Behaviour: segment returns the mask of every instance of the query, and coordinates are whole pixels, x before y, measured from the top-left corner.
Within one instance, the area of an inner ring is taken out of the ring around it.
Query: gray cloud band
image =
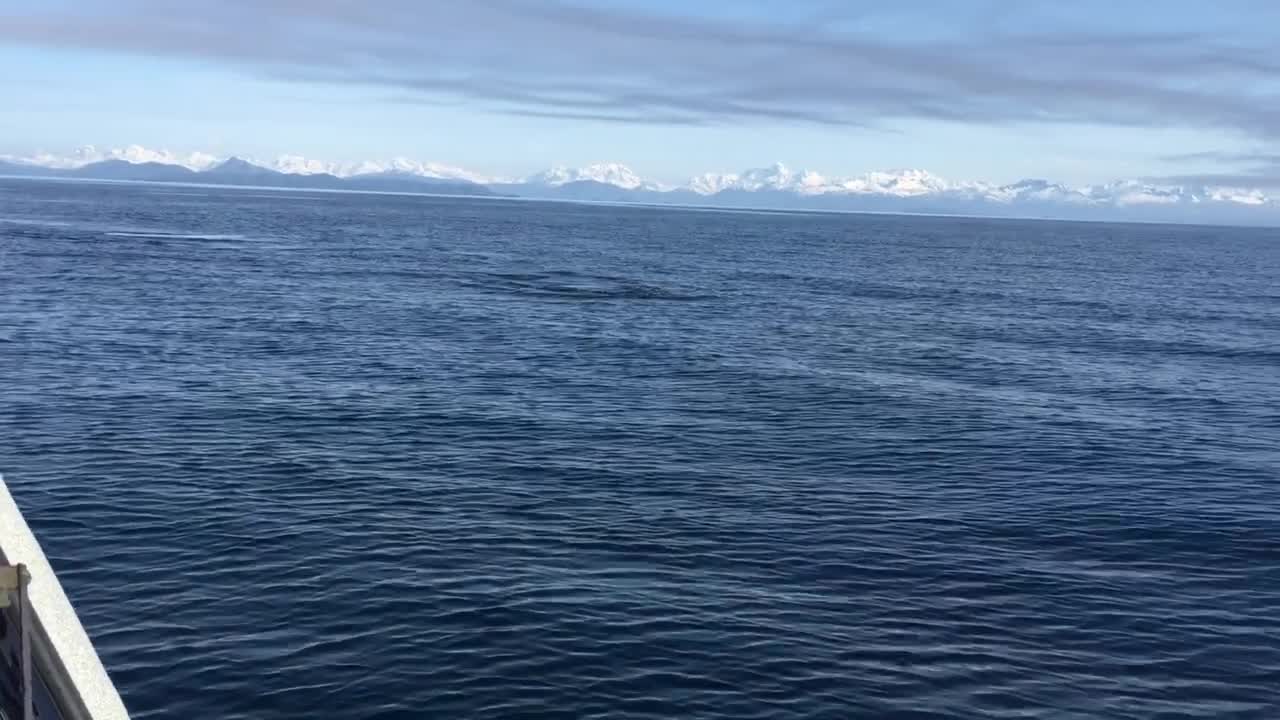
[[[268,78],[358,85],[386,90],[396,102],[463,100],[513,114],[638,123],[697,125],[758,121],[880,127],[905,118],[936,119],[965,123],[1084,122],[1131,126],[1186,126],[1234,131],[1266,141],[1280,138],[1280,66],[1273,53],[1196,34],[996,34],[929,42],[894,42],[851,31],[836,32],[819,23],[770,26],[744,21],[716,21],[530,0],[381,0],[227,0],[199,3],[119,0],[101,14],[30,7],[0,11],[0,43],[69,47],[212,61]]]

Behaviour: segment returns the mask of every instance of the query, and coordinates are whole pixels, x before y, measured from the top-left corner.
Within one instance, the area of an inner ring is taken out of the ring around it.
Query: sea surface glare
[[[0,180],[0,465],[136,719],[371,718],[823,719],[878,718],[1280,718],[1280,230],[910,217],[742,213],[464,199]]]

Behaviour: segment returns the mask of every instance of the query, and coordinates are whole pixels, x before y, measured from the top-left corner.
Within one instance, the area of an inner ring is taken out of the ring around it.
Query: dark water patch
[[[623,276],[582,273],[568,270],[552,270],[532,273],[490,272],[473,274],[474,279],[468,282],[468,286],[524,297],[573,301],[601,301],[622,300],[653,301],[698,301],[714,299],[714,295],[689,292],[638,279]]]

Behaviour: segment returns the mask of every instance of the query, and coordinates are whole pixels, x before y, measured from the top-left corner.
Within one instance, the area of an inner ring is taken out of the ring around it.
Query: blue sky
[[[1136,177],[1245,177],[1280,185],[1280,3],[1251,1],[1134,3],[1096,2],[929,1],[877,4],[833,1],[413,0],[44,0],[0,6],[0,155],[137,144],[174,150],[267,156],[288,153],[339,161],[405,156],[460,165],[490,174],[525,174],[553,165],[619,161],[654,179],[678,181],[696,173],[761,166],[777,160],[833,174],[916,166],[948,177],[1008,181],[1033,176],[1080,184]]]

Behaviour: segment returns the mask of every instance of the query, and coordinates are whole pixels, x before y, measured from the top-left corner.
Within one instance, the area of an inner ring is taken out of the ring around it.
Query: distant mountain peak
[[[120,167],[137,164],[144,164],[142,163],[136,163],[118,158],[107,158],[105,159],[97,160],[92,162],[86,163],[84,167],[94,166],[99,167]]]
[[[232,156],[206,171],[212,173],[227,174],[231,173],[240,174],[276,174],[276,171],[250,162],[237,156]]]

